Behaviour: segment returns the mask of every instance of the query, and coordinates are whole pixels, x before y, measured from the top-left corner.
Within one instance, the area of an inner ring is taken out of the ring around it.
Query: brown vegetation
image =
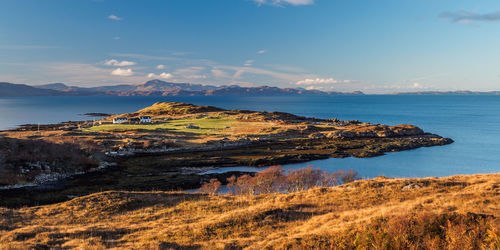
[[[303,249],[353,248],[370,249],[500,249],[500,174],[485,175],[457,176],[442,178],[392,179],[380,177],[372,180],[359,180],[331,188],[317,187],[308,190],[285,194],[279,193],[256,195],[213,195],[172,192],[126,192],[110,191],[77,198],[64,203],[35,207],[15,209],[0,208],[0,248],[64,248],[79,247],[83,249],[121,248],[150,249],[176,249],[180,248],[229,249],[245,248],[252,249],[280,248]]]
[[[188,162],[190,167],[211,166],[265,166],[308,161],[333,157],[373,157],[389,152],[432,146],[449,144],[453,140],[428,133],[413,125],[390,126],[352,121],[341,121],[337,119],[326,119],[308,118],[280,112],[266,112],[239,110],[226,110],[214,107],[172,102],[158,103],[133,113],[111,116],[96,122],[69,122],[40,126],[30,125],[14,130],[0,131],[0,136],[21,140],[36,139],[50,144],[67,145],[76,145],[78,150],[72,150],[68,154],[64,151],[54,157],[65,155],[72,156],[76,153],[82,153],[77,158],[83,159],[89,155],[102,159],[105,153],[112,157],[105,160],[123,163],[122,167],[127,174],[153,175],[166,169],[173,169]],[[113,118],[118,116],[135,117],[144,115],[152,116],[153,124],[111,124]],[[12,162],[17,169],[23,162]],[[131,173],[140,168],[141,173]],[[11,182],[17,178],[8,178]],[[153,172],[145,173],[150,168]],[[70,164],[69,169],[75,168]],[[121,162],[121,160],[134,163]]]
[[[76,144],[64,143],[59,144],[46,142],[39,140],[24,140],[8,138],[4,138],[0,136],[0,186],[5,185],[31,181],[40,174],[61,173],[72,173],[87,170],[98,166],[98,162],[94,159],[90,158],[87,153],[82,150]]]
[[[140,110],[135,113],[131,113],[130,116],[131,117],[142,115],[150,115],[157,116],[161,115],[174,116],[194,114],[212,112],[219,112],[225,110],[216,107],[210,106],[195,105],[186,103],[164,102],[158,102],[149,107]]]
[[[200,188],[199,191],[202,193],[206,193],[211,195],[215,195],[220,189],[222,185],[220,181],[217,180],[219,179],[212,178],[214,179],[210,179],[209,182],[204,183]]]
[[[232,194],[241,195],[254,195],[280,192],[281,193],[288,193],[307,190],[314,187],[332,187],[343,183],[348,183],[358,179],[356,171],[351,169],[346,172],[342,170],[332,173],[326,172],[319,169],[313,169],[312,166],[305,168],[294,170],[290,170],[287,174],[281,166],[272,166],[252,176],[248,175],[239,176],[239,178],[232,176],[227,180],[228,184],[227,186]],[[205,185],[211,186],[212,182]],[[204,192],[203,188],[201,191]]]

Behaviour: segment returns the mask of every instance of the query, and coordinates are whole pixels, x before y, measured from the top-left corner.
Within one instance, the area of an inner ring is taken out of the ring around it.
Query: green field
[[[235,121],[231,119],[206,118],[202,119],[185,119],[173,120],[166,122],[162,123],[150,124],[107,124],[95,126],[88,128],[89,131],[97,132],[115,130],[171,130],[174,132],[180,132],[199,133],[204,134],[217,133],[217,131],[231,126]],[[199,127],[198,129],[185,128],[189,125],[193,125]]]

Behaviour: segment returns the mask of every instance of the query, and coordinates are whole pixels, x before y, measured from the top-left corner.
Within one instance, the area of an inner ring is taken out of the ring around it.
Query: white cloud
[[[314,75],[306,74],[284,73],[260,68],[248,67],[241,67],[225,65],[217,65],[218,68],[227,70],[234,71],[233,80],[241,78],[244,74],[248,74],[268,76],[282,81],[295,82],[301,79],[315,77]]]
[[[109,15],[108,18],[112,20],[119,21],[120,21],[124,19],[113,14]]]
[[[151,61],[162,60],[175,60],[180,62],[179,65],[186,65],[186,67],[176,68],[172,65],[172,75],[174,80],[181,81],[186,81],[196,83],[203,83],[207,84],[212,81],[218,84],[223,80],[228,81],[225,83],[251,82],[254,84],[262,84],[266,82],[273,82],[280,86],[293,84],[294,85],[299,81],[306,79],[315,79],[320,77],[305,70],[294,67],[286,66],[267,65],[268,68],[257,68],[252,65],[255,61],[244,61],[244,65],[238,66],[221,64],[207,59],[177,58],[171,58],[160,56],[155,56],[139,54],[127,54],[122,53],[118,54],[110,54],[113,56],[118,56],[126,58],[135,58],[139,60],[147,60]]]
[[[297,85],[322,85],[329,84],[344,83],[348,83],[351,81],[347,80],[337,80],[333,78],[315,78],[313,79],[307,79],[301,80],[296,82]]]
[[[157,64],[156,69],[164,69],[167,67],[165,65],[161,64],[159,65],[158,66]]]
[[[126,53],[112,53],[111,56],[126,57],[143,60],[179,60],[179,59],[174,57],[160,56],[156,56],[140,54]]]
[[[266,65],[269,67],[279,71],[289,72],[296,73],[303,73],[307,71],[299,67],[287,65],[280,65],[272,64],[270,65]]]
[[[244,66],[248,67],[251,66],[252,66],[252,64],[256,61],[254,60],[246,60],[244,64]]]
[[[120,40],[122,38],[120,36],[116,36],[112,38],[115,40]]]
[[[211,71],[214,77],[217,78],[230,78],[231,76],[226,72],[222,70],[216,69],[212,69]]]
[[[257,54],[263,54],[267,52],[268,51],[263,49],[258,51],[257,50]]]
[[[182,51],[179,51],[175,52],[170,53],[175,56],[185,56],[191,54],[191,52]]]
[[[182,76],[183,78],[188,79],[204,79],[209,78],[205,75],[201,73],[205,70],[205,67],[196,66],[192,66],[192,67],[177,69],[178,70],[174,71],[174,75]]]
[[[500,11],[496,11],[488,13],[481,14],[469,11],[463,10],[458,10],[460,11],[450,12],[445,12],[441,13],[440,17],[452,21],[450,22],[461,23],[467,23],[475,21],[479,21],[492,22],[500,21]]]
[[[173,75],[169,73],[164,72],[162,73],[158,75],[157,75],[153,73],[148,74],[149,79],[150,78],[165,79],[169,79],[173,78]]]
[[[111,70],[108,68],[100,67],[95,64],[90,64],[70,62],[64,61],[66,62],[55,62],[39,65],[35,65],[33,70],[38,72],[36,81],[33,80],[29,83],[43,83],[48,81],[53,82],[53,81],[62,82],[70,85],[79,86],[100,86],[122,84],[126,83],[131,84],[144,81],[145,75],[134,71],[132,76],[124,77],[120,75],[111,74]]]
[[[260,5],[265,4],[278,6],[282,6],[287,4],[295,6],[304,5],[309,5],[314,4],[314,0],[255,0],[253,1]]]
[[[269,66],[271,69],[261,68],[257,68],[250,66],[240,66],[219,64],[217,62],[206,59],[181,58],[149,55],[142,54],[120,53],[109,54],[113,56],[128,58],[134,58],[140,60],[158,61],[173,60],[180,62],[181,65],[194,65],[177,69],[174,68],[172,74],[176,80],[183,80],[197,82],[194,80],[203,80],[203,83],[207,83],[207,79],[213,77],[226,78],[226,77],[231,79],[231,83],[242,82],[242,81],[249,82],[251,77],[253,84],[261,84],[265,81],[272,81],[283,84],[294,84],[298,81],[311,78],[312,79],[318,77],[317,75],[309,73],[306,70],[288,66],[279,67]],[[227,77],[228,73],[232,77]],[[249,78],[245,77],[249,74]]]
[[[114,70],[111,73],[111,75],[120,76],[130,76],[134,75],[134,73],[131,68],[125,69],[118,68]]]
[[[186,75],[188,76],[184,76],[184,78],[189,79],[205,79],[209,77],[205,75]]]
[[[120,61],[113,59],[109,59],[111,60],[106,60],[104,63],[104,65],[111,66],[118,66],[122,67],[127,66],[131,66],[136,65],[136,63],[131,61]]]
[[[418,82],[416,82],[412,84],[411,88],[418,89],[420,89],[424,87]]]
[[[173,77],[172,74],[163,72],[163,73],[160,74],[160,78],[167,79],[169,79]]]

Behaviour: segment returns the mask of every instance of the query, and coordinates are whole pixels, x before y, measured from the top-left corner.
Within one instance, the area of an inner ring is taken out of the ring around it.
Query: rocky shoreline
[[[452,143],[452,139],[425,132],[416,126],[406,124],[393,126],[335,119],[309,118],[286,113],[240,110],[226,110],[209,106],[201,106],[183,103],[158,103],[133,113],[116,115],[97,121],[69,121],[56,124],[38,125],[28,124],[12,130],[0,131],[0,139],[4,137],[3,149],[0,143],[0,157],[3,150],[8,152],[10,144],[29,145],[31,151],[18,153],[26,157],[7,157],[6,161],[15,171],[10,176],[26,175],[30,183],[0,186],[0,205],[8,206],[49,203],[104,190],[178,190],[198,188],[208,178],[217,178],[223,181],[227,174],[198,175],[205,170],[212,168],[244,166],[255,166],[260,167],[289,164],[329,158],[360,157],[374,157],[390,152],[415,149],[421,147],[440,146]],[[112,122],[114,117],[136,117],[144,115],[153,117],[153,122],[146,124],[116,124]],[[60,150],[68,150],[72,157],[61,156]],[[38,151],[42,147],[55,150],[45,150],[41,160]],[[70,160],[75,157],[79,157],[77,162]]]
[[[118,169],[114,167],[98,172],[94,172],[68,176],[60,179],[49,181],[31,186],[27,185],[8,189],[0,189],[0,207],[18,208],[18,207],[43,205],[56,203],[65,201],[89,194],[106,190],[122,190],[145,191],[157,190],[174,191],[191,190],[200,188],[202,184],[214,178],[221,182],[223,185],[227,184],[227,179],[232,176],[250,175],[254,175],[254,172],[233,171],[222,173],[201,174],[205,169],[194,172],[190,170],[186,172],[156,174],[152,175],[148,174],[136,176],[126,176]],[[106,175],[111,175],[114,177],[121,177],[128,180],[136,178],[150,179],[154,178],[167,181],[152,181],[137,183],[130,183],[125,186],[115,185],[114,180],[107,179],[106,183],[93,180],[101,178]]]

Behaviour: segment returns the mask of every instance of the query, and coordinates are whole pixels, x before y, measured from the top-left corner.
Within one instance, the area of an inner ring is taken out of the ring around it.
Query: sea
[[[239,109],[287,112],[307,117],[334,118],[392,125],[403,124],[417,125],[425,131],[451,138],[456,142],[452,144],[392,153],[372,158],[348,158],[338,159],[334,158],[297,164],[284,165],[284,169],[294,169],[310,166],[332,172],[343,169],[354,169],[364,178],[371,178],[379,176],[394,177],[438,177],[455,175],[500,172],[500,96],[490,95],[360,95],[346,96],[265,96],[253,97],[231,96],[159,97],[77,96],[0,98],[0,130],[13,128],[22,124],[46,124],[74,120],[91,120],[100,118],[84,116],[85,113],[103,113],[114,114],[130,112],[149,106],[157,102],[186,102],[203,105],[211,105],[228,109]],[[234,170],[259,171],[263,168],[241,167],[226,168],[214,170],[210,172],[222,172]]]

